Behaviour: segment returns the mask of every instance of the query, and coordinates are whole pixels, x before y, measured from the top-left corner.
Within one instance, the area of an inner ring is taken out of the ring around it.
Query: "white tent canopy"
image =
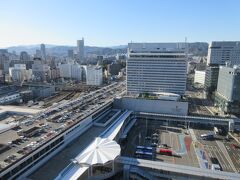
[[[91,165],[98,164],[104,164],[109,161],[113,160],[119,155],[121,150],[120,145],[119,145],[114,141],[104,138],[97,137],[93,143],[89,145],[87,149],[85,149],[82,153],[78,155],[75,159],[78,162],[76,163],[83,164]]]

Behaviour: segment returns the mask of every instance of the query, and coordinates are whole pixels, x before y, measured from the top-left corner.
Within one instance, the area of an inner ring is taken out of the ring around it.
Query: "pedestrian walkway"
[[[189,129],[189,132],[192,138],[193,142],[197,142],[198,141],[193,130],[194,129]]]

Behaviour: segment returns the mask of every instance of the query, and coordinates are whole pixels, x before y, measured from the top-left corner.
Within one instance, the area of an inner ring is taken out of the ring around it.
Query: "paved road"
[[[235,148],[231,145],[234,144],[232,143],[237,144],[236,142],[224,142],[224,144],[228,153],[229,154],[232,161],[238,173],[240,173],[240,149]]]
[[[212,163],[216,164],[220,164],[220,167],[221,165],[223,171],[232,172],[237,172],[238,168],[239,166],[240,168],[240,164],[238,165],[240,162],[236,161],[235,162],[231,159],[235,156],[231,156],[235,153],[232,149],[228,149],[226,146],[226,142],[222,143],[224,138],[223,136],[217,136],[218,140],[219,141],[215,141],[203,140],[200,138],[201,134],[205,134],[209,132],[211,130],[198,130],[194,129],[194,132],[196,136],[198,141],[202,144],[204,149],[207,152],[208,158],[209,156],[210,166]],[[234,157],[236,158],[238,158],[238,157]]]

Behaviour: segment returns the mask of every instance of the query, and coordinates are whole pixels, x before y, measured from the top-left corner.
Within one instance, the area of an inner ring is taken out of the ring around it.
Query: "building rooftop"
[[[32,109],[28,107],[4,106],[0,106],[1,112],[13,112],[25,113],[30,111],[32,113],[37,113],[33,116],[24,118],[16,121],[18,126],[2,133],[1,136],[6,138],[0,138],[0,145],[6,145],[9,147],[0,153],[0,164],[1,169],[5,168],[10,165],[37,149],[45,143],[49,141],[63,132],[81,121],[105,105],[111,102],[116,95],[124,90],[122,87],[122,83],[115,83],[111,85],[90,93],[72,101],[68,101],[57,106],[52,107],[44,110]]]
[[[130,43],[128,44],[129,52],[133,51],[134,52],[148,52],[152,51],[152,52],[171,51],[181,51],[185,49],[186,43]]]
[[[42,111],[43,111],[43,109],[31,108],[32,107],[18,106],[13,106],[10,105],[6,106],[0,106],[0,114],[1,114],[9,112],[23,114],[36,114]]]

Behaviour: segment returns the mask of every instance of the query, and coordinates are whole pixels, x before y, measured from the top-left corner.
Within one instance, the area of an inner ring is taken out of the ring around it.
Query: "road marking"
[[[216,141],[217,144],[219,148],[218,150],[220,151],[221,149],[221,153],[222,152],[224,156],[227,160],[229,164],[232,168],[233,171],[236,172],[237,172],[237,171],[229,155],[227,150],[226,149],[225,145],[221,142],[220,141]]]

